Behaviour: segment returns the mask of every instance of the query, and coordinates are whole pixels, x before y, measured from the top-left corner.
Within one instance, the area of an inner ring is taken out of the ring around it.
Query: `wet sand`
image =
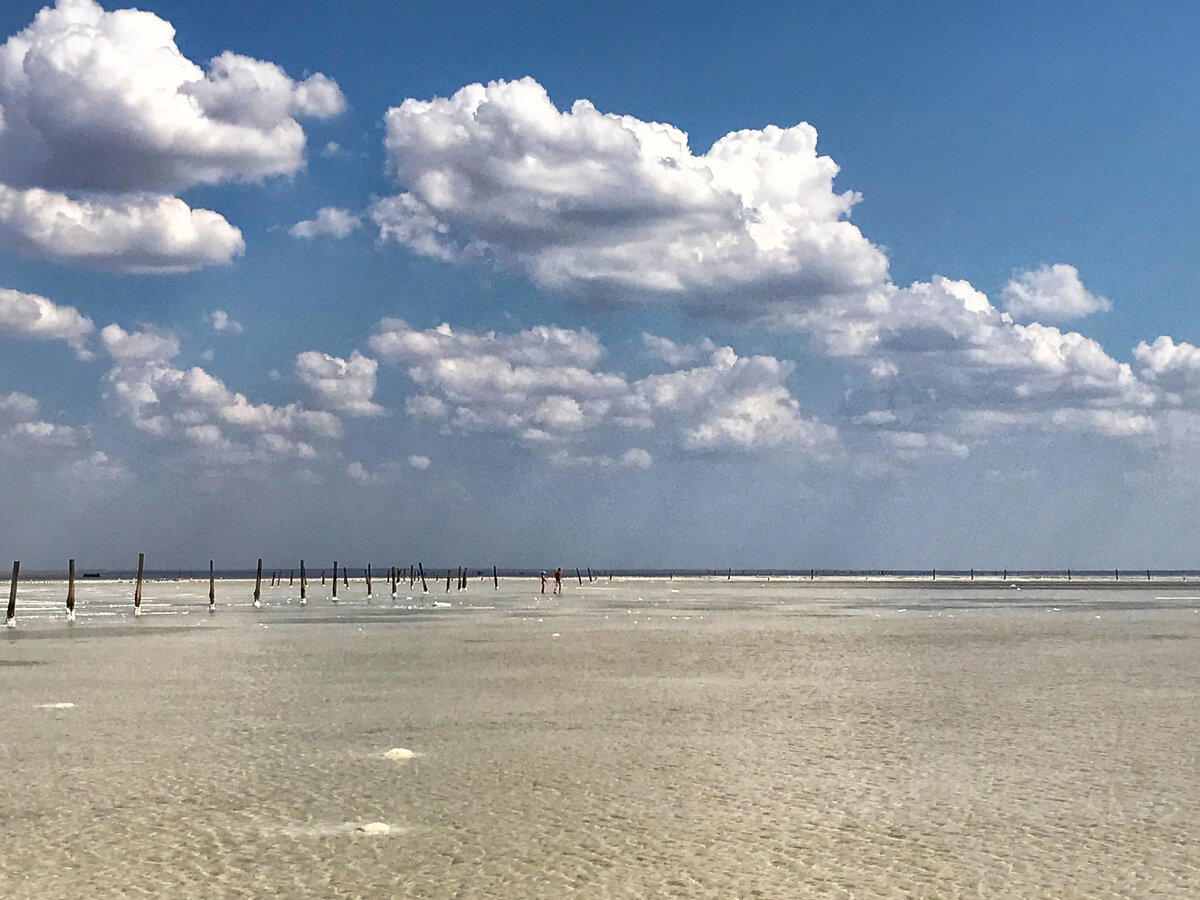
[[[218,583],[218,613],[207,614],[207,584],[156,582],[145,586],[144,616],[133,620],[130,584],[81,583],[77,623],[63,622],[61,583],[21,585],[17,628],[0,633],[0,897],[209,897],[1198,897],[1200,886],[1200,585],[1092,587],[841,584],[787,580],[616,580],[542,598],[533,582],[472,583],[468,592],[378,594],[367,604],[360,581],[334,606],[319,585],[300,609],[297,588],[264,588],[264,608],[252,610],[248,583]]]

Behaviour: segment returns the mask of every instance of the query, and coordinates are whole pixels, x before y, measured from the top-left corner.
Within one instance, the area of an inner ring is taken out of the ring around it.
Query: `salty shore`
[[[16,627],[0,633],[0,791],[0,897],[136,896],[689,897],[1200,897],[1200,725],[1200,584],[935,585],[783,579],[614,579],[542,596],[534,580],[471,581],[468,591],[400,591],[394,601],[379,579],[369,602],[360,578],[333,605],[327,588],[310,582],[308,606],[298,606],[298,586],[263,587],[262,609],[251,608],[252,581],[218,581],[218,611],[208,614],[206,581],[147,582],[141,619],[134,619],[129,582],[79,582],[76,624],[64,622],[62,582],[21,584]]]

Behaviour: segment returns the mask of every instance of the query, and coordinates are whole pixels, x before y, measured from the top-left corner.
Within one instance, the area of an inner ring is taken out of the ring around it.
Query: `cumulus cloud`
[[[706,337],[692,344],[681,344],[664,337],[642,332],[641,338],[647,353],[651,356],[661,360],[669,365],[678,366],[699,361],[711,355],[717,348],[716,344],[710,339]]]
[[[446,324],[421,332],[396,319],[384,320],[369,344],[384,361],[403,366],[422,393],[407,400],[409,414],[443,421],[447,427],[459,431],[486,431],[512,434],[560,466],[569,464],[647,466],[653,457],[643,448],[631,448],[617,455],[579,448],[616,439],[622,433],[655,433],[671,447],[689,451],[751,451],[780,445],[812,455],[825,454],[837,441],[833,427],[805,418],[784,383],[793,365],[768,356],[740,357],[730,348],[715,348],[706,364],[636,379],[596,369],[604,348],[588,333],[542,327],[505,335],[454,330]]]
[[[1016,319],[1036,319],[1054,323],[1067,321],[1111,308],[1110,301],[1087,290],[1081,282],[1076,267],[1064,264],[1055,264],[1017,274],[1000,292],[1004,310]]]
[[[205,317],[205,321],[209,323],[215,332],[226,332],[233,335],[239,335],[243,333],[243,329],[242,325],[231,317],[226,311],[217,309]]]
[[[1094,340],[1047,325],[1018,323],[967,282],[937,277],[902,288],[893,286],[868,294],[855,303],[823,304],[797,318],[793,324],[809,332],[823,351],[862,362],[869,374],[868,383],[850,394],[846,411],[856,425],[903,433],[976,435],[1016,428],[1074,428],[1107,435],[1142,433],[1146,427],[1146,414],[1158,401],[1155,391],[1126,364],[1114,359]],[[910,452],[943,449],[905,438]]]
[[[128,332],[114,324],[101,330],[101,339],[114,364],[105,377],[105,400],[124,418],[145,434],[186,443],[210,461],[232,463],[267,461],[283,458],[310,459],[318,455],[312,441],[341,437],[341,422],[330,412],[308,410],[296,403],[280,406],[251,402],[245,395],[232,391],[219,379],[197,366],[184,370],[170,364],[180,350],[176,338],[150,330]]]
[[[411,467],[420,470],[425,470],[429,468],[431,464],[430,458],[426,456],[413,454],[408,457],[408,462]]]
[[[192,270],[203,266],[227,263],[245,250],[242,234],[219,214],[208,210],[193,210],[179,198],[157,195],[92,196],[76,201],[64,194],[35,188],[20,190],[0,184],[0,241],[24,255],[74,265],[136,273],[172,273]]]
[[[70,346],[77,356],[87,359],[90,355],[85,342],[94,329],[94,323],[73,307],[56,305],[42,296],[24,293],[10,289],[0,288],[0,334],[26,338],[62,340]]]
[[[36,464],[43,467],[61,464],[75,459],[91,440],[91,430],[85,426],[72,426],[39,419],[40,405],[36,398],[21,392],[0,394],[0,447],[10,454],[15,453],[35,460]]]
[[[297,83],[274,64],[225,51],[204,69],[179,52],[172,26],[152,13],[129,9],[107,12],[91,0],[58,0],[0,48],[0,241],[24,253],[63,262],[135,272],[172,272],[226,262],[243,251],[242,235],[217,212],[191,209],[174,195],[195,185],[255,181],[296,172],[304,163],[305,136],[297,117],[328,117],[341,111],[346,103],[334,81],[319,73]]]
[[[468,85],[447,99],[408,100],[386,112],[386,144],[390,169],[404,192],[379,202],[371,212],[383,239],[399,242],[422,254],[451,261],[489,257],[520,270],[542,287],[614,301],[629,300],[696,309],[757,312],[782,302],[803,305],[821,296],[860,292],[885,281],[887,260],[846,218],[859,195],[832,189],[838,166],[816,152],[816,131],[809,124],[733,132],[702,154],[693,154],[686,134],[673,126],[600,112],[585,100],[577,100],[568,112],[558,111],[538,82],[528,79]]]
[[[289,231],[292,237],[302,239],[311,239],[321,236],[343,239],[347,237],[360,227],[362,223],[361,217],[341,208],[327,207],[319,209],[314,219],[297,222]]]
[[[377,416],[385,414],[383,408],[371,400],[376,388],[376,375],[378,364],[375,360],[354,351],[347,360],[316,351],[304,351],[297,356],[295,367],[297,375],[315,394],[323,406],[354,416]]]

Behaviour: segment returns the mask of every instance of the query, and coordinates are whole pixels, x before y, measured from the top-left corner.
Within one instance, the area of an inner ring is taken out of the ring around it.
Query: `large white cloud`
[[[10,335],[27,338],[64,340],[83,359],[90,355],[85,342],[94,329],[93,322],[73,307],[57,305],[42,296],[24,293],[10,289],[0,288],[0,335]]]
[[[810,454],[826,454],[837,441],[834,428],[805,418],[784,383],[793,365],[768,356],[740,357],[727,347],[714,349],[707,364],[632,380],[623,375],[595,369],[604,349],[590,333],[542,327],[507,335],[456,330],[444,324],[435,329],[417,330],[398,319],[382,321],[369,346],[384,360],[402,366],[423,391],[405,404],[411,415],[444,421],[452,430],[505,432],[542,451],[556,464],[647,466],[652,456],[642,447],[630,447],[618,454],[581,449],[587,442],[605,444],[635,439],[641,444],[652,438],[670,448],[691,451],[731,450],[748,451],[783,445]]]
[[[887,260],[846,218],[858,195],[832,190],[837,164],[816,152],[816,131],[808,124],[731,132],[699,156],[690,151],[686,134],[673,126],[599,112],[583,99],[561,113],[535,80],[465,86],[450,98],[404,102],[386,113],[386,145],[390,169],[405,192],[377,203],[372,213],[383,238],[398,241],[423,254],[451,260],[490,255],[525,272],[540,286],[620,301],[633,294],[642,301],[689,308],[757,311],[781,302],[805,304],[815,297],[860,292],[884,281]]]
[[[305,134],[296,117],[335,115],[345,104],[337,84],[320,73],[295,82],[275,64],[227,52],[214,58],[206,71],[183,55],[175,43],[173,26],[152,13],[129,9],[108,12],[92,0],[60,0],[0,47],[0,183],[6,187],[0,207],[0,241],[29,254],[66,262],[132,271],[173,271],[228,261],[242,250],[242,235],[216,212],[190,209],[174,195],[192,186],[229,181],[256,182],[270,176],[295,173],[304,163]]]

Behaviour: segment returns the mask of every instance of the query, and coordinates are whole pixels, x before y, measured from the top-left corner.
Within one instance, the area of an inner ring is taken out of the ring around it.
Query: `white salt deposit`
[[[45,709],[68,709],[75,708],[75,704],[72,702],[55,702],[51,703],[36,704],[34,708]]]
[[[369,835],[386,835],[390,833],[391,829],[387,823],[379,822],[371,822],[357,827],[356,831],[362,833]]]
[[[390,750],[384,754],[384,758],[395,761],[406,761],[414,758],[415,754],[412,750],[407,748],[398,747]]]

